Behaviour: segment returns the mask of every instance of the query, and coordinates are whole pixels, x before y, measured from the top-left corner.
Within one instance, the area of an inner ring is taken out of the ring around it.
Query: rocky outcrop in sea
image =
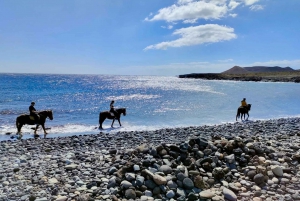
[[[82,201],[87,200],[180,200],[184,201],[203,200],[222,201],[251,200],[255,201],[288,200],[300,200],[300,175],[299,171],[300,153],[300,118],[288,118],[264,121],[242,122],[212,126],[207,126],[165,129],[153,131],[121,132],[116,134],[100,133],[96,135],[89,135],[43,139],[33,139],[5,141],[0,142],[0,200],[44,201],[51,200],[61,201],[72,200]]]
[[[245,81],[264,82],[289,82],[300,83],[300,76],[298,75],[284,76],[277,75],[279,76],[269,75],[261,76],[255,75],[251,75],[243,74],[245,75],[236,74],[232,74],[214,73],[193,73],[189,74],[185,74],[177,76],[181,78],[191,78],[196,79],[215,80],[221,80],[240,81]]]

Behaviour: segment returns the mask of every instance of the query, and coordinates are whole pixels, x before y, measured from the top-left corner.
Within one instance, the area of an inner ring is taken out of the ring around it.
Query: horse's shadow
[[[253,122],[253,120],[246,119],[244,120],[240,120],[244,123],[249,123]]]
[[[109,132],[117,130],[119,130],[123,127],[122,126],[120,127],[116,127],[118,128],[113,127],[103,128],[104,129],[96,128],[101,132]]]

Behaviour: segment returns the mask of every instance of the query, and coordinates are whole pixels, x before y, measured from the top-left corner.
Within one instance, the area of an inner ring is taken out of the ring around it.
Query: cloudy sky
[[[0,0],[0,72],[19,73],[109,74],[120,75],[162,75],[173,76],[190,73],[218,73],[226,70],[236,65],[241,66],[253,66],[257,65],[289,67],[300,70],[300,0],[133,0],[25,0]]]

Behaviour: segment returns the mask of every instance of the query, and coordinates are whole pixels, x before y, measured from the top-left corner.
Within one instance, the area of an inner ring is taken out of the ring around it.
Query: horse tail
[[[101,111],[99,114],[99,123],[100,125],[101,115]]]
[[[240,116],[240,112],[238,108],[236,118],[236,122],[237,120]]]
[[[20,124],[19,121],[19,117],[17,117],[16,120],[16,126],[19,133],[19,128]]]
[[[16,120],[16,127],[20,126],[19,125],[19,117],[17,117]]]

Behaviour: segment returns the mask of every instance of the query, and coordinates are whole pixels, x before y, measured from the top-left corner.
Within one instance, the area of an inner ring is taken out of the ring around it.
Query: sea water
[[[167,77],[163,76],[130,76],[108,75],[65,75],[43,74],[0,74],[0,139],[5,139],[15,134],[17,130],[15,124],[18,115],[29,113],[28,108],[32,101],[36,102],[35,109],[40,110],[52,109],[54,118],[51,122],[48,118],[45,125],[48,129],[49,137],[99,133],[99,131],[113,133],[121,131],[134,131],[155,130],[163,128],[210,125],[235,122],[237,110],[242,99],[246,98],[248,103],[252,103],[249,120],[259,120],[300,116],[300,84],[295,83],[263,82],[247,82],[192,79],[185,79],[174,76]],[[103,124],[103,130],[99,130],[99,112],[109,110],[110,101],[115,100],[115,108],[125,107],[127,111],[127,116],[121,116],[122,127],[116,121],[111,129],[112,120],[106,120]],[[32,126],[26,124],[22,129],[23,136],[32,137],[33,133]],[[40,127],[39,134],[44,134]]]

